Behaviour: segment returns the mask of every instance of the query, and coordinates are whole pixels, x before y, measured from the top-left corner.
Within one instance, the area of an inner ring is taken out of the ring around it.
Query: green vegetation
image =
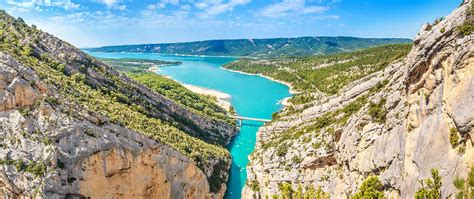
[[[22,20],[10,17],[5,12],[0,10],[0,51],[8,53],[25,66],[31,67],[44,83],[48,85],[49,90],[57,92],[59,97],[50,96],[43,100],[72,117],[82,117],[86,115],[101,115],[109,118],[111,122],[128,128],[145,135],[161,143],[168,145],[194,160],[199,168],[203,170],[216,163],[219,165],[209,179],[211,183],[211,191],[216,192],[220,189],[220,185],[224,180],[220,174],[230,156],[228,151],[221,146],[207,143],[193,136],[193,131],[187,132],[177,128],[178,124],[168,122],[153,116],[152,111],[157,108],[143,99],[132,96],[125,96],[121,89],[126,88],[130,90],[136,90],[134,85],[127,83],[114,72],[102,65],[95,64],[96,60],[85,62],[78,60],[72,60],[64,61],[52,54],[41,52],[37,46],[42,45],[39,38],[43,33],[36,29],[28,27]],[[106,87],[90,83],[87,74],[90,70],[100,75],[107,82]],[[24,171],[41,174],[45,167],[30,163],[21,167]],[[75,71],[70,69],[71,67],[83,65],[85,70]],[[33,53],[22,53],[25,46],[33,48]],[[176,118],[178,122],[186,123],[185,118]],[[97,125],[102,125],[108,121],[97,121]],[[5,164],[21,164],[19,163],[6,161]],[[76,75],[78,72],[86,76]]]
[[[342,37],[301,37],[299,38],[285,38],[263,39],[246,39],[224,40],[215,40],[191,42],[179,43],[131,45],[115,46],[111,46],[89,49],[86,50],[98,52],[129,52],[152,53],[183,54],[194,55],[240,56],[259,57],[303,56],[312,55],[322,55],[339,53],[388,44],[405,43],[412,42],[408,39],[388,39],[366,38]]]
[[[471,3],[469,11],[463,24],[458,27],[457,26],[457,31],[460,36],[467,36],[471,34],[474,30],[474,1],[471,1]]]
[[[383,191],[383,185],[380,181],[377,176],[369,176],[362,184],[359,188],[359,190],[350,198],[355,199],[381,199],[385,198]]]
[[[442,180],[438,170],[436,169],[432,169],[431,172],[431,180],[429,177],[428,179],[420,180],[421,188],[417,190],[415,194],[415,198],[418,199],[441,199],[441,188],[442,184],[441,180]]]
[[[324,192],[320,186],[317,190],[315,190],[313,186],[309,185],[306,189],[306,191],[303,190],[303,186],[300,184],[298,185],[297,190],[293,190],[292,185],[286,182],[281,182],[278,186],[280,193],[279,195],[274,195],[273,198],[280,199],[329,199],[330,197],[329,193]]]
[[[382,98],[378,103],[375,103],[371,102],[369,106],[368,113],[372,118],[372,120],[378,123],[384,123],[386,119],[386,116],[387,112],[384,106],[385,106],[386,102],[386,98]]]
[[[11,165],[15,167],[18,172],[27,172],[35,175],[39,177],[40,176],[44,175],[45,171],[46,173],[47,165],[42,162],[32,162],[28,163],[24,161],[20,160],[15,160],[9,159],[3,160],[5,159],[0,159],[0,165]]]
[[[209,118],[218,120],[222,120],[230,124],[234,124],[236,122],[227,116],[226,110],[216,104],[216,99],[210,96],[207,96],[195,93],[189,90],[176,81],[158,74],[146,71],[151,67],[154,67],[164,65],[174,65],[181,64],[181,62],[170,62],[158,60],[127,58],[116,59],[110,58],[100,58],[100,60],[108,64],[114,68],[126,74],[126,75],[150,88],[156,92],[196,113]]]
[[[280,145],[279,145],[278,149],[277,147],[276,155],[282,157],[280,156],[285,156],[288,150],[288,145],[284,143]]]
[[[296,90],[302,93],[297,95],[290,102],[297,104],[306,103],[313,100],[313,94],[315,88],[325,93],[330,95],[338,93],[340,89],[354,81],[362,78],[368,75],[383,69],[389,64],[405,57],[411,49],[411,44],[397,44],[378,47],[352,52],[333,55],[321,56],[313,56],[294,58],[286,58],[263,60],[241,59],[223,66],[226,68],[245,72],[265,75],[285,82],[289,82]]]
[[[326,132],[332,134],[334,130],[329,126],[334,125],[345,125],[350,117],[355,113],[359,111],[367,102],[368,95],[364,95],[359,97],[355,100],[342,108],[332,112],[328,112],[319,117],[306,122],[307,125],[294,127],[287,130],[283,132],[278,134],[278,136],[262,145],[263,149],[266,149],[272,147],[277,147],[277,152],[275,153],[279,156],[284,156],[288,148],[285,142],[288,141],[298,139],[304,135],[315,133],[317,137],[322,129],[326,129]],[[323,146],[328,147],[328,143],[313,143],[314,148],[318,148]]]
[[[456,199],[467,199],[474,198],[474,166],[471,166],[470,171],[466,180],[458,177],[457,176],[453,183],[456,188],[457,188],[458,192],[457,196],[456,194]]]
[[[137,74],[127,74],[135,80],[145,85],[155,91],[172,100],[177,103],[182,105],[190,110],[195,112],[201,115],[210,117],[211,118],[225,121],[230,124],[236,123],[233,119],[228,117],[226,110],[216,104],[216,99],[211,97],[195,93],[187,89],[183,86],[177,82],[173,80],[154,73],[141,73]]]
[[[252,181],[248,182],[248,184],[252,191],[253,190],[255,192],[261,191],[260,190],[260,189],[258,181]]]
[[[455,127],[451,128],[450,131],[449,138],[451,146],[454,148],[457,146],[460,139],[460,137]]]
[[[174,65],[178,65],[182,63],[180,62],[173,62],[158,60],[145,59],[131,58],[97,58],[100,60],[104,62],[118,70],[122,71],[126,73],[139,73],[144,72],[149,69],[154,67],[165,66]]]

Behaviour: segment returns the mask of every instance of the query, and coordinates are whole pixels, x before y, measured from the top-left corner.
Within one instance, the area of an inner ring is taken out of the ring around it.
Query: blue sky
[[[175,42],[215,39],[261,38],[312,36],[396,37],[413,38],[419,30],[423,23],[432,22],[435,18],[447,15],[459,5],[462,0],[277,0],[0,0],[0,8],[5,10],[14,16],[24,18],[27,23],[36,25],[43,30],[51,33],[79,47],[89,47],[106,45]]]

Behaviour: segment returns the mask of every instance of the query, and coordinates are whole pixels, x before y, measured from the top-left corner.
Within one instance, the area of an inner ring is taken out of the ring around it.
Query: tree
[[[384,196],[383,189],[383,185],[380,181],[377,176],[369,176],[362,184],[359,189],[359,190],[356,194],[351,197],[354,199],[380,199],[385,198]]]
[[[281,197],[279,198],[286,199],[291,199],[292,197],[293,192],[294,192],[292,188],[291,184],[284,182],[280,184],[279,183],[279,188],[281,192]]]
[[[453,183],[456,188],[457,188],[459,192],[456,196],[457,199],[465,199],[474,198],[474,166],[472,166],[468,175],[467,180],[457,177]]]
[[[442,184],[441,180],[442,180],[441,176],[439,175],[439,171],[436,169],[432,169],[431,172],[431,179],[429,178],[424,180],[420,180],[420,183],[422,187],[415,193],[415,198],[418,199],[441,199],[441,188]]]

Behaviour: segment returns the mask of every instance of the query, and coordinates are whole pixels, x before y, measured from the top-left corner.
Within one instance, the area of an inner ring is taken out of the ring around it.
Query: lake
[[[220,67],[224,64],[237,59],[229,57],[217,57],[181,56],[162,54],[140,53],[110,53],[88,52],[90,54],[97,57],[108,58],[136,58],[153,59],[169,61],[180,61],[183,65],[160,67],[159,74],[168,76],[182,83],[198,86],[215,90],[230,94],[232,96],[231,103],[240,116],[270,119],[273,112],[276,112],[282,108],[280,101],[287,97],[291,96],[287,86],[267,79],[259,76],[242,74],[225,70]],[[241,198],[241,192],[246,180],[246,166],[249,162],[248,157],[254,149],[256,141],[256,133],[258,129],[262,124],[258,122],[251,122],[245,121],[242,126],[238,135],[232,139],[231,143],[227,147],[231,153],[232,157],[232,165],[229,179],[227,186],[226,199],[236,199]]]

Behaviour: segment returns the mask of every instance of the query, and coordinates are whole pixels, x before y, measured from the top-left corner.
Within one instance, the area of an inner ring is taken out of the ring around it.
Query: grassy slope
[[[216,104],[216,99],[211,97],[195,93],[189,90],[176,81],[154,73],[149,73],[145,71],[150,67],[150,64],[130,64],[133,63],[152,63],[160,65],[179,64],[179,62],[169,62],[157,60],[141,59],[105,59],[101,58],[100,60],[104,61],[114,68],[125,73],[126,75],[150,88],[156,92],[164,96],[185,107],[189,110],[201,115],[201,116],[208,117],[212,119],[222,120],[228,123],[233,124],[235,121],[227,116],[227,111]]]
[[[362,78],[372,73],[383,69],[390,63],[405,57],[411,48],[411,44],[394,44],[357,51],[353,52],[322,56],[313,56],[264,60],[242,59],[228,64],[224,66],[226,68],[251,73],[261,74],[283,81],[290,83],[296,91],[303,92],[293,98],[292,102],[296,104],[309,102],[313,100],[310,93],[314,93],[315,89],[330,95],[335,94],[342,88],[355,80]]]
[[[0,51],[8,53],[21,63],[32,68],[36,72],[43,82],[58,93],[60,97],[51,96],[45,97],[44,101],[70,115],[70,117],[80,118],[85,115],[103,115],[110,119],[111,122],[128,128],[134,130],[160,142],[169,145],[197,162],[198,166],[202,169],[209,167],[211,162],[221,162],[230,159],[229,152],[224,148],[220,146],[207,143],[197,138],[191,136],[178,129],[172,124],[163,121],[157,118],[150,117],[146,109],[130,101],[118,90],[108,87],[94,87],[85,82],[86,77],[82,73],[68,74],[65,71],[65,64],[56,62],[53,55],[44,54],[38,55],[34,54],[32,48],[38,41],[38,37],[42,32],[25,24],[23,20],[12,18],[0,9]],[[118,87],[131,87],[120,78],[109,73],[101,67],[97,65],[87,66],[86,70],[94,70],[109,79],[113,81],[112,84]],[[215,182],[222,182],[221,177],[212,175],[209,180]],[[211,191],[218,191],[220,184],[211,186]],[[214,172],[217,176],[220,172]]]

